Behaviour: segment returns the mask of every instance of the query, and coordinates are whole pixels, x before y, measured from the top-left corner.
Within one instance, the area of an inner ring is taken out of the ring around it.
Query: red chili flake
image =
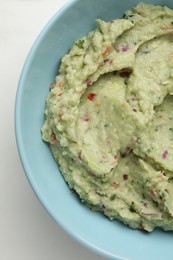
[[[94,97],[95,99],[96,94],[91,92],[91,93],[88,94],[87,99],[91,101],[93,101]]]
[[[59,92],[61,93],[57,94],[57,96],[61,96],[63,93],[64,92]]]
[[[106,58],[103,62],[104,65],[112,64],[112,62],[113,62],[111,58]]]
[[[133,108],[135,109],[132,109],[133,112],[137,112],[137,109]]]
[[[119,182],[115,181],[112,183],[112,185],[114,188],[118,188],[119,186]]]
[[[107,55],[110,51],[111,50],[111,46],[108,46],[102,53],[103,56]]]
[[[128,180],[128,175],[126,174],[124,174],[123,177],[124,180]]]
[[[156,213],[147,213],[141,212],[141,215],[146,216],[152,216],[150,217],[155,216],[158,214]]]
[[[169,151],[165,150],[162,155],[162,159],[166,159],[168,154],[168,152]]]
[[[57,139],[55,133],[52,133],[50,137],[51,138],[51,142],[54,143],[58,142],[57,141]]]
[[[128,51],[129,50],[129,46],[127,45],[123,47],[120,49],[124,52]]]
[[[83,115],[82,119],[81,117],[82,121],[88,122],[90,120],[88,116],[86,114],[84,115]]]
[[[119,71],[119,75],[120,77],[125,78],[129,77],[129,76],[131,72],[131,70],[127,69],[123,69]]]
[[[89,77],[87,80],[86,78],[86,84],[89,85],[87,86],[92,85],[92,81]]]
[[[58,81],[58,85],[60,88],[64,86],[64,83],[60,81],[59,83]]]

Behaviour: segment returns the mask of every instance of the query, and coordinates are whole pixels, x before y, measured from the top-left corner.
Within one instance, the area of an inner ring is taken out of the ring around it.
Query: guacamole
[[[50,85],[50,92],[46,100],[45,121],[42,130],[42,139],[49,144],[54,158],[57,162],[64,177],[70,188],[75,191],[86,205],[93,210],[101,211],[112,220],[119,220],[132,228],[150,231],[157,227],[167,230],[173,230],[173,97],[173,11],[167,7],[157,6],[141,3],[126,12],[123,19],[118,19],[107,22],[97,19],[98,28],[81,39],[76,41],[67,55],[63,56],[56,81]]]

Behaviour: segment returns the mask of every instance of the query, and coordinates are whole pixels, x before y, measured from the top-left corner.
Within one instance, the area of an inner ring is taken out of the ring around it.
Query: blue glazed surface
[[[48,146],[41,141],[40,129],[44,120],[45,99],[48,93],[50,83],[54,81],[54,78],[57,73],[60,59],[68,50],[74,41],[96,27],[95,19],[100,18],[107,21],[116,18],[121,18],[124,12],[139,2],[134,0],[129,1],[127,0],[75,0],[70,2],[55,15],[41,33],[32,48],[25,63],[21,76],[16,97],[15,118],[17,143],[22,163],[28,179],[34,191],[44,206],[53,218],[71,235],[94,251],[110,259],[149,260],[173,260],[173,236],[172,232],[165,232],[157,230],[150,234],[144,233],[137,230],[132,230],[120,223],[115,221],[111,222],[105,217],[99,213],[94,213],[84,206],[68,188],[61,175],[56,164],[53,159]],[[173,8],[173,4],[172,0],[162,0],[150,1],[146,0],[143,2],[164,5]]]

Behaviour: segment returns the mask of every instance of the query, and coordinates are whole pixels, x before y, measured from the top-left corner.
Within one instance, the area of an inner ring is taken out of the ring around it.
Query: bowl
[[[134,0],[129,1],[125,0],[118,1],[112,0],[76,0],[74,1],[69,1],[50,21],[42,31],[33,46],[28,56],[21,74],[16,97],[15,118],[17,144],[21,160],[28,179],[35,193],[48,212],[55,220],[60,225],[72,236],[84,245],[105,257],[111,259],[154,260],[173,259],[173,254],[172,247],[173,239],[172,232],[165,232],[160,230],[156,230],[151,233],[145,233],[138,230],[133,230],[117,221],[110,221],[100,213],[90,211],[69,189],[59,171],[58,167],[53,158],[48,145],[42,141],[40,129],[44,121],[45,100],[48,93],[50,83],[53,82],[58,70],[61,57],[67,52],[74,41],[85,35],[96,27],[95,19],[98,18],[108,21],[114,18],[121,18],[124,12],[139,2]],[[173,8],[173,2],[170,0],[165,1],[161,0],[145,1],[147,3],[166,5]]]

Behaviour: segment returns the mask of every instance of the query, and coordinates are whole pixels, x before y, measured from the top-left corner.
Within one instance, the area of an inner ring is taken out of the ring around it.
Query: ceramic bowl
[[[67,52],[74,41],[85,35],[96,27],[95,19],[100,18],[106,21],[116,18],[121,18],[124,12],[139,2],[134,0],[129,1],[127,0],[77,0],[73,1],[69,1],[50,21],[42,31],[33,46],[26,60],[21,76],[16,97],[15,119],[16,127],[16,136],[19,153],[27,177],[36,195],[52,217],[60,225],[72,236],[86,246],[105,257],[110,259],[151,260],[173,260],[173,249],[172,251],[173,239],[172,232],[165,232],[160,230],[156,230],[150,234],[131,229],[117,221],[110,221],[100,213],[90,211],[69,189],[59,171],[58,167],[53,158],[48,145],[42,141],[40,130],[44,120],[45,99],[48,94],[50,83],[54,81],[55,76],[57,73],[61,57]],[[167,0],[145,1],[147,3],[166,5],[173,8],[173,0]]]

